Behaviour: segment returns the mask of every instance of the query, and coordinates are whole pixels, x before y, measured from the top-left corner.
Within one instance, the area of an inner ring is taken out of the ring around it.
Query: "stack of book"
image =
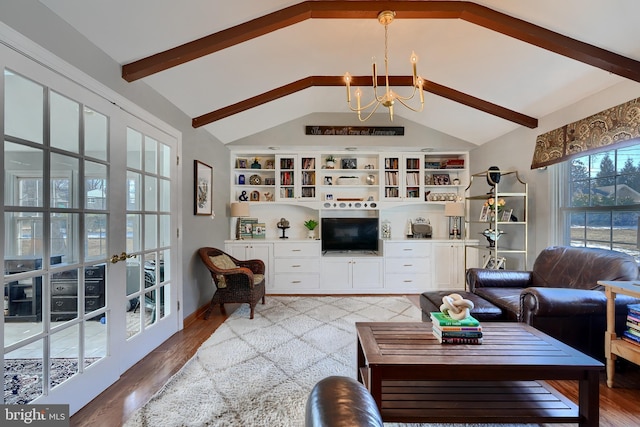
[[[431,312],[430,317],[433,325],[432,330],[434,335],[441,344],[482,344],[482,328],[478,320],[471,316],[461,320],[457,320],[441,312]]]
[[[637,345],[640,345],[640,304],[631,304],[627,306],[628,308],[627,320],[626,324],[627,328],[623,333],[622,339]]]

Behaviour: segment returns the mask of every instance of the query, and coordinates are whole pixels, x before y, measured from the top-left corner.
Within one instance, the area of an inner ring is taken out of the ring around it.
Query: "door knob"
[[[137,256],[132,254],[128,254],[125,252],[123,252],[119,255],[114,255],[110,258],[110,262],[114,264],[120,261],[124,261],[128,258],[132,258]]]

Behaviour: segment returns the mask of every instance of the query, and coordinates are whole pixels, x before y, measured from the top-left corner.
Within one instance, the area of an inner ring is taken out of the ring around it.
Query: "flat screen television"
[[[321,243],[323,252],[334,251],[378,251],[378,232],[379,222],[378,218],[363,217],[353,218],[332,218],[328,217],[321,219]]]

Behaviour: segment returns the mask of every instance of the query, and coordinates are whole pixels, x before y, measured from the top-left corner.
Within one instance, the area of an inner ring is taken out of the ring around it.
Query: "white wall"
[[[521,128],[475,149],[470,152],[471,173],[482,172],[495,164],[504,170],[518,170],[523,180],[529,184],[529,267],[531,267],[538,253],[550,244],[555,244],[555,231],[552,226],[550,208],[552,204],[550,198],[550,178],[552,165],[545,170],[530,170],[537,136],[630,100],[640,96],[640,83],[626,81],[606,90],[593,95],[554,113],[539,119],[539,126],[535,129]]]

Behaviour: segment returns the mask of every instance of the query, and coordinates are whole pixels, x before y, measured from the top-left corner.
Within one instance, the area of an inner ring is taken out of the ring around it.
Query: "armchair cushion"
[[[225,254],[223,254],[216,256],[211,256],[209,257],[214,266],[222,270],[228,270],[233,269],[238,267],[229,256]],[[226,282],[225,278],[223,274],[217,274],[217,288],[226,288]]]

